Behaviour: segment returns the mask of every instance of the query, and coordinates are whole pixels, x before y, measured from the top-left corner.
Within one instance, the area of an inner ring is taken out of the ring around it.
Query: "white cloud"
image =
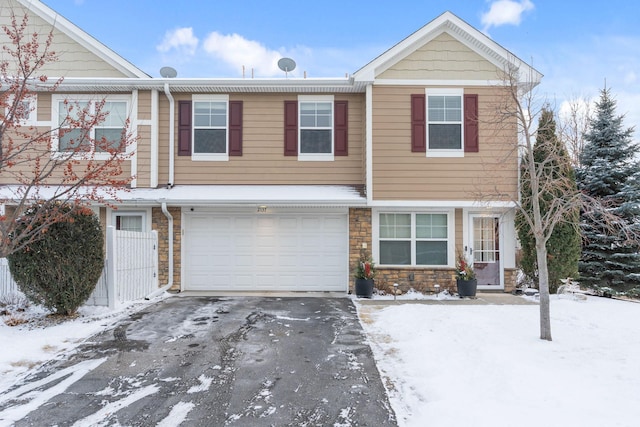
[[[186,27],[182,28],[179,28],[166,32],[162,43],[156,47],[159,52],[165,53],[174,49],[183,53],[191,55],[195,54],[199,41],[197,37],[193,33],[193,29],[190,27]]]
[[[526,12],[534,9],[534,5],[532,1],[528,0],[522,0],[518,1],[510,0],[498,0],[492,2],[488,12],[482,14],[481,21],[484,26],[484,32],[493,26],[495,27],[503,25],[519,25],[522,19],[522,15]]]
[[[284,56],[282,52],[269,49],[257,41],[249,40],[237,34],[224,35],[217,32],[213,32],[208,35],[203,44],[204,50],[209,54],[220,59],[226,63],[232,68],[241,72],[243,65],[245,68],[247,77],[251,77],[252,69],[255,77],[275,76],[282,74],[277,65],[278,60]]]

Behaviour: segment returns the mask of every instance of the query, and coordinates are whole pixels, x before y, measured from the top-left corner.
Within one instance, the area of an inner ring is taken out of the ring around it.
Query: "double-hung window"
[[[193,95],[193,143],[192,158],[195,160],[228,160],[228,109],[229,101],[227,95]]]
[[[112,152],[125,152],[127,143],[127,119],[130,107],[130,98],[121,96],[111,96],[104,100],[92,97],[77,97],[73,99],[54,95],[52,99],[52,107],[54,122],[57,126],[54,133],[55,141],[54,147],[56,152],[93,152],[97,154]],[[99,119],[95,118],[100,115]]]
[[[14,102],[15,98],[15,95],[11,95],[6,99],[7,105],[4,114],[6,118],[13,113],[13,121],[22,126],[34,126],[37,122],[36,118],[37,114],[37,96],[34,94],[26,94],[18,100]]]
[[[301,95],[298,99],[299,105],[299,150],[298,157],[302,160],[332,160],[334,155],[334,125],[333,96],[305,96]]]
[[[380,213],[378,219],[379,265],[437,266],[448,266],[450,255],[450,222],[448,213],[396,212],[398,213]]]
[[[426,119],[427,133],[427,155],[432,156],[464,156],[463,91],[460,89],[426,89],[426,110],[427,115]]]

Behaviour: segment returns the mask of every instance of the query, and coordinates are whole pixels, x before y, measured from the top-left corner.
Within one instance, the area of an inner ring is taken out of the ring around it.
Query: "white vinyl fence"
[[[156,231],[148,232],[136,232],[115,230],[112,226],[107,228],[106,239],[106,257],[104,269],[94,291],[85,304],[107,306],[114,308],[119,304],[143,298],[158,289],[158,239]],[[0,296],[12,292],[20,292],[11,276],[6,259],[0,258]]]

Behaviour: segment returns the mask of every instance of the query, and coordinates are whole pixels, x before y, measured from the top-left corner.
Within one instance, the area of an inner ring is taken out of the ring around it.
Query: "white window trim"
[[[191,157],[192,161],[229,161],[229,96],[224,94],[206,95],[197,95],[195,94],[191,96],[193,105],[192,112],[191,141]],[[226,153],[195,153],[195,102],[222,102],[220,101],[226,102],[226,133],[225,137],[226,145]]]
[[[51,98],[51,126],[53,130],[52,135],[52,157],[66,157],[70,153],[58,151],[59,142],[58,137],[58,129],[60,128],[59,119],[59,102],[67,100],[71,103],[79,103],[81,107],[84,104],[91,103],[91,113],[95,112],[95,103],[104,100],[107,102],[111,101],[126,102],[126,109],[129,113],[128,118],[132,118],[132,95],[75,95],[67,94],[63,95],[53,94]],[[95,152],[95,148],[93,145],[91,151],[87,153],[77,153],[73,155],[73,158],[83,159],[90,158],[98,160],[108,160],[112,156],[107,152]],[[123,155],[129,154],[135,149],[132,144],[128,144]],[[91,129],[91,138],[95,138],[95,128]],[[132,132],[133,121],[130,121],[128,131]]]
[[[37,126],[37,94],[33,93],[29,93],[22,97],[22,102],[28,102],[29,118],[27,119],[21,119],[16,122],[21,126]],[[12,105],[15,97],[15,94],[8,96],[7,103],[8,106]],[[9,108],[7,107],[4,112],[5,117],[9,112]]]
[[[425,109],[425,116],[426,157],[464,157],[464,89],[460,88],[425,88],[425,98],[426,102]],[[428,118],[429,110],[429,95],[442,96],[459,96],[461,99],[461,148],[453,150],[451,149],[429,149],[429,125],[430,123]]]
[[[298,95],[298,148],[298,161],[334,161],[335,157],[334,149],[335,145],[334,141],[335,135],[335,123],[334,118],[335,112],[334,95]],[[301,139],[301,132],[302,128],[300,119],[301,109],[300,104],[304,102],[331,102],[332,106],[331,123],[331,153],[300,153]]]
[[[107,217],[107,226],[111,226],[116,227],[116,216],[142,216],[142,232],[151,232],[151,208],[135,209],[120,208],[118,209],[109,209],[110,213]]]
[[[427,268],[438,269],[455,268],[455,209],[439,209],[435,210],[427,209],[403,208],[399,207],[397,208],[376,208],[372,209],[372,240],[373,244],[372,253],[373,258],[379,267],[388,268]],[[447,214],[447,265],[416,265],[416,261],[415,244],[416,240],[415,219],[416,214]],[[380,223],[380,214],[411,214],[411,238],[409,239],[411,243],[411,263],[398,265],[394,264],[380,264],[380,251],[379,253],[380,235],[379,229]]]

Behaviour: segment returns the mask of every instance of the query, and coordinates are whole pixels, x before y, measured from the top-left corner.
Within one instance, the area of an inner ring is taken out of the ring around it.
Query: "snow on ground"
[[[20,317],[26,322],[15,326],[9,326],[4,322],[9,321],[10,316],[0,316],[0,340],[2,347],[0,354],[0,396],[32,369],[52,360],[59,359],[66,353],[83,343],[87,338],[106,329],[111,326],[117,321],[167,296],[168,294],[150,301],[143,300],[126,304],[111,312],[107,307],[89,306],[82,306],[78,311],[78,316],[72,319],[64,319],[48,316],[45,310],[36,306],[29,306],[25,312],[15,313],[14,317]]]
[[[472,425],[476,427],[526,426],[636,426],[640,417],[640,327],[640,304],[593,297],[580,301],[552,297],[552,342],[539,340],[539,307],[535,305],[449,305],[444,301],[438,304],[401,304],[405,299],[454,299],[445,295],[424,297],[420,294],[409,294],[385,305],[368,305],[355,300],[361,320],[373,349],[376,360],[401,426],[454,427]],[[61,322],[41,321],[47,313],[32,307],[23,316],[31,322],[11,327],[0,321],[0,342],[4,343],[0,357],[0,397],[32,369],[50,360],[60,358],[88,338],[154,301],[140,301],[113,311],[98,307],[82,307],[77,318]],[[175,406],[162,425],[178,425],[193,407],[186,404]],[[135,400],[157,391],[148,387],[130,398]],[[208,388],[208,378],[199,378],[201,388]],[[392,296],[375,296],[377,300],[393,300]],[[350,413],[344,413],[345,425],[349,425]]]
[[[638,399],[640,395],[640,304],[593,297],[581,302],[570,299],[560,299],[554,295],[551,302],[552,342],[539,340],[539,305],[482,305],[412,304],[368,305],[357,303],[360,318],[372,346],[376,360],[401,426],[455,427],[460,426],[582,426],[637,426],[640,418]]]

